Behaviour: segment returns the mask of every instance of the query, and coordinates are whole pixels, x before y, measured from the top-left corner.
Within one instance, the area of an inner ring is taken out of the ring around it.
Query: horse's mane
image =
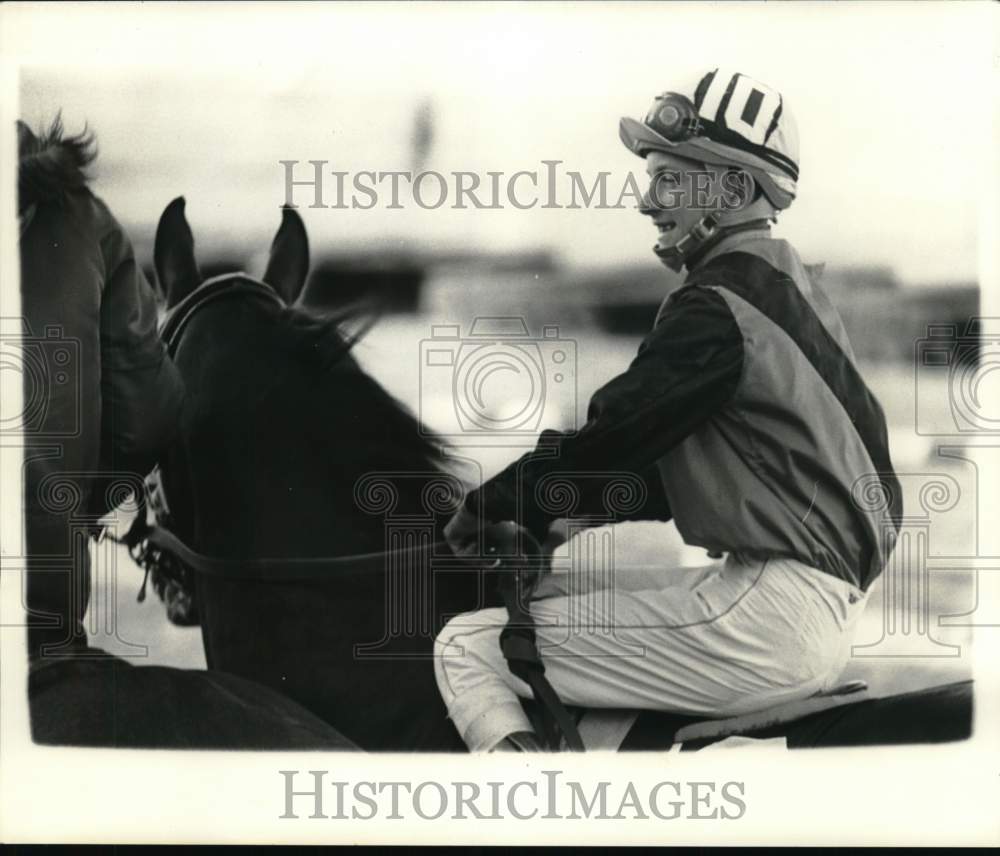
[[[27,124],[18,119],[18,208],[21,212],[33,204],[61,200],[68,192],[85,188],[88,178],[84,170],[93,163],[97,156],[96,138],[86,126],[79,134],[66,136],[60,113],[51,123],[41,134],[34,133]]]
[[[333,372],[346,358],[371,324],[362,324],[362,332],[354,335],[345,332],[346,325],[357,321],[360,310],[352,308],[332,314],[320,313],[301,306],[289,306],[282,310],[279,329],[285,344],[295,353],[322,372]],[[366,402],[379,422],[387,427],[394,439],[394,453],[413,467],[414,471],[421,470],[438,473],[451,473],[458,467],[443,439],[427,431],[410,409],[391,394],[373,377],[357,365],[357,372],[367,386],[371,400]]]

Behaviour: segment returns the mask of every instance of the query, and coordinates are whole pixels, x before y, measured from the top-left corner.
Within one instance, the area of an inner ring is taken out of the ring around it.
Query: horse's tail
[[[38,136],[22,121],[17,121],[18,143],[18,210],[23,211],[32,205],[60,199],[69,192],[84,188],[89,180],[85,170],[96,159],[97,149],[94,134],[86,127],[78,134],[66,137],[61,118],[58,113],[52,124]]]

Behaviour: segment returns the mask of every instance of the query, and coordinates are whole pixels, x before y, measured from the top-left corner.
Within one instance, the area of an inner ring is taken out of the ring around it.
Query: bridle
[[[544,674],[545,668],[537,649],[535,625],[527,605],[543,571],[540,546],[527,531],[518,527],[515,537],[525,549],[519,554],[510,555],[508,539],[492,537],[488,529],[485,541],[490,570],[497,572],[498,589],[508,613],[508,621],[501,634],[499,643],[511,672],[530,686],[542,712],[542,740],[553,751],[564,745],[575,752],[585,750],[575,723]],[[271,582],[329,581],[338,570],[357,573],[385,571],[387,558],[385,551],[348,556],[229,559],[204,555],[192,549],[167,527],[147,521],[147,495],[138,498],[138,513],[128,532],[120,539],[145,574],[138,600],[143,601],[150,571],[167,556],[196,572],[210,577]],[[199,310],[212,303],[235,296],[250,295],[261,297],[284,309],[287,304],[266,284],[242,274],[227,274],[208,280],[177,304],[164,319],[159,331],[171,357],[175,356],[185,329]],[[429,546],[421,545],[393,551],[394,564],[425,554]],[[442,563],[468,566],[468,559],[449,558]],[[506,535],[508,530],[497,527],[492,531]]]
[[[262,298],[282,308],[287,308],[283,299],[269,286],[242,273],[233,273],[222,275],[208,279],[171,309],[161,323],[159,333],[166,346],[169,356],[174,357],[184,330],[194,315],[208,304],[224,299],[249,294]]]
[[[198,573],[217,578],[244,579],[267,582],[329,579],[332,572],[339,569],[352,571],[379,570],[384,569],[385,553],[381,551],[350,556],[257,558],[230,559],[203,555],[193,550],[168,528],[157,524],[150,525],[146,519],[147,495],[138,498],[138,514],[129,530],[119,541],[127,546],[133,558],[147,573],[138,599],[143,600],[149,572],[163,553],[171,556]],[[194,316],[208,305],[229,298],[247,295],[262,298],[281,308],[287,305],[271,287],[242,273],[235,273],[209,278],[171,309],[160,325],[160,335],[171,358],[175,357],[184,332]],[[399,553],[418,552],[423,548],[414,547]],[[154,469],[153,480],[158,476]]]

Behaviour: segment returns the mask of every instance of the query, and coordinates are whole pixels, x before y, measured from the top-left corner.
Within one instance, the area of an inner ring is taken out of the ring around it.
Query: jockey
[[[102,201],[89,191],[84,170],[95,158],[91,135],[65,136],[59,119],[41,136],[21,122],[17,123],[22,329],[16,332],[46,371],[41,375],[25,371],[24,401],[25,489],[24,497],[28,563],[26,602],[31,613],[28,634],[29,656],[62,656],[88,646],[82,622],[90,598],[89,552],[74,539],[81,521],[95,522],[116,503],[110,486],[124,477],[137,486],[171,440],[178,423],[184,386],[156,332],[157,308],[153,292],[135,258],[129,237]],[[73,508],[58,499],[71,496]],[[31,383],[43,376],[48,383]]]
[[[579,432],[544,432],[536,448],[471,493],[444,533],[459,555],[478,555],[483,524],[513,520],[544,541],[557,514],[543,501],[552,479],[577,483],[577,514],[604,512],[605,492],[588,488],[594,474],[630,473],[643,494],[628,513],[613,513],[611,519],[673,520],[684,541],[726,559],[697,570],[664,569],[661,585],[610,592],[553,591],[530,604],[547,677],[566,705],[661,710],[709,717],[735,715],[806,697],[833,685],[846,663],[867,593],[887,562],[902,513],[882,409],[859,375],[842,322],[788,243],[770,236],[770,223],[795,200],[799,163],[796,127],[787,103],[777,91],[743,74],[716,69],[655,99],[643,122],[623,117],[619,136],[632,152],[645,159],[649,182],[641,210],[657,227],[656,255],[671,269],[687,271],[683,285],[666,298],[633,363],[591,397],[587,422]],[[518,697],[531,698],[531,688],[509,671],[497,641],[508,617],[503,609],[491,609],[455,617],[437,637],[435,665],[438,684],[453,721],[471,751],[537,748]]]

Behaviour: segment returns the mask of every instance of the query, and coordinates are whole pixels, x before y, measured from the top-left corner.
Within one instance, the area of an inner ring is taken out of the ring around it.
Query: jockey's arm
[[[740,381],[743,363],[742,335],[723,297],[712,289],[691,287],[677,292],[628,369],[595,393],[588,409],[588,421],[578,433],[544,432],[535,449],[513,463],[466,498],[466,511],[482,516],[487,523],[513,519],[530,530],[540,541],[546,540],[551,521],[565,514],[553,513],[545,504],[543,479],[552,476],[577,484],[579,501],[573,515],[588,518],[603,514],[606,521],[671,518],[656,463],[730,401]],[[603,486],[620,473],[641,478],[647,495],[624,512],[606,506]]]
[[[111,470],[146,474],[171,441],[178,425],[183,394],[183,383],[157,332],[155,295],[135,259],[127,234],[115,225],[101,244],[108,271],[101,302],[101,371],[102,417],[101,457],[103,466]]]
[[[653,464],[640,473],[629,473],[630,479],[628,483],[619,482],[620,490],[630,493],[635,490],[635,498],[614,515],[614,522],[643,521],[654,521],[667,522],[673,517],[658,467]],[[596,474],[591,477],[576,479],[577,496],[570,516],[578,528],[581,524],[602,525],[610,515],[607,491],[614,488],[615,474]],[[558,537],[559,528],[556,524],[565,523],[567,518],[559,518],[550,525],[548,539]]]

